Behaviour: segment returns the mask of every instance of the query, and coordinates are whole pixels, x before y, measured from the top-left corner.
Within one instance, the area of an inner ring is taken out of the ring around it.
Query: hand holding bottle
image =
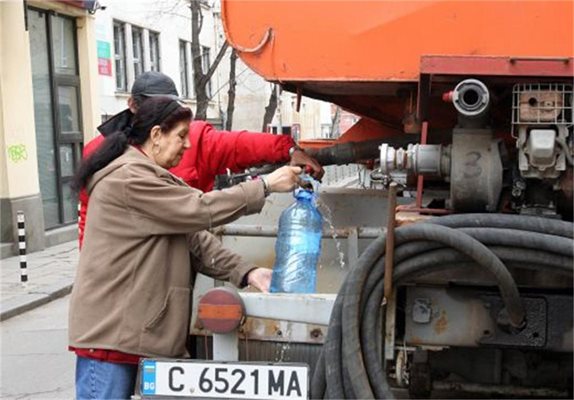
[[[271,269],[265,268],[256,268],[252,270],[248,273],[247,279],[248,285],[253,287],[264,293],[268,293],[271,281],[272,273]]]
[[[305,166],[305,172],[310,174],[316,179],[320,181],[323,176],[325,172],[321,165],[314,158],[309,155],[303,150],[297,147],[291,154],[290,164],[293,165]]]
[[[300,181],[300,175],[302,171],[301,167],[293,166],[285,166],[276,170],[264,178],[267,188],[270,193],[277,192],[289,192],[295,189],[299,185]]]

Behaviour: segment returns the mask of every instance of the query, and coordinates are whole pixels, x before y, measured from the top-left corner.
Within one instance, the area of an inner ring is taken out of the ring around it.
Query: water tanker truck
[[[244,1],[222,0],[221,13],[227,40],[248,67],[296,96],[297,104],[303,96],[332,102],[362,118],[335,141],[302,140],[299,144],[325,163],[338,164],[362,161],[378,189],[321,189],[320,198],[328,210],[317,295],[228,294],[227,288],[198,288],[192,324],[198,357],[226,361],[259,362],[266,366],[287,362],[310,367],[299,383],[288,369],[260,372],[267,376],[265,385],[250,371],[236,372],[250,382],[252,396],[260,389],[271,398],[371,398],[459,398],[463,397],[572,398],[573,376],[573,152],[574,4],[570,1]],[[274,194],[262,215],[249,217],[217,230],[225,244],[258,264],[271,266],[278,214],[292,199]],[[234,325],[232,308],[241,316]]]

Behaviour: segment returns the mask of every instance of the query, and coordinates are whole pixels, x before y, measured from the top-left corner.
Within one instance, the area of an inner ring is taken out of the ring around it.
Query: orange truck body
[[[503,76],[507,78],[572,77],[574,65],[574,1],[408,1],[372,0],[366,1],[222,0],[221,11],[227,40],[249,67],[267,80],[279,83],[288,91],[334,103],[364,118],[342,135],[336,142],[359,141],[420,132],[420,95],[427,93],[419,90],[422,75],[432,76],[433,94],[429,101],[429,113],[426,117],[435,129],[452,127],[456,118],[450,105],[444,104],[434,91],[453,89],[456,80],[446,81],[439,78],[440,74],[460,77]],[[301,142],[302,147],[322,147],[328,144],[319,139]]]
[[[572,57],[574,50],[573,33],[574,1],[374,1],[302,1],[280,0],[270,1],[222,0],[222,16],[227,37],[232,47],[250,50],[262,45],[258,52],[240,51],[239,55],[247,65],[266,79],[272,81],[336,81],[345,83],[358,82],[417,81],[420,73],[420,60],[423,55],[549,57]],[[271,34],[264,44],[260,44],[270,28]]]

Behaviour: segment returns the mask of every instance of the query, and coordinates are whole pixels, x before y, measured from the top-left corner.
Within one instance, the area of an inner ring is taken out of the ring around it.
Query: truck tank
[[[248,66],[267,80],[281,83],[295,92],[343,105],[356,113],[381,119],[392,119],[391,115],[403,112],[380,102],[380,96],[417,84],[421,72],[421,57],[430,55],[460,56],[519,57],[520,61],[508,67],[510,75],[513,69],[528,68],[537,58],[567,58],[573,55],[573,3],[569,1],[522,1],[516,2],[444,1],[244,1],[222,0],[222,19],[228,40]],[[459,72],[470,74],[469,66],[459,65]],[[471,69],[478,71],[482,67],[469,60]]]
[[[310,385],[313,398],[464,397],[572,398],[573,356],[572,282],[573,264],[572,186],[574,3],[567,1],[474,2],[470,1],[222,1],[221,11],[227,39],[243,61],[264,78],[298,95],[330,101],[363,117],[336,141],[304,141],[300,143],[324,162],[339,164],[368,160],[372,189],[322,189],[320,198],[331,209],[333,226],[326,228],[317,285],[320,293],[337,293],[329,326],[282,322],[283,310],[278,306],[275,319],[248,318],[239,331],[241,360],[306,361],[315,372]],[[218,230],[225,244],[259,265],[272,265],[273,236],[280,210],[291,201],[288,197],[274,196],[262,214]],[[198,355],[205,353],[205,330],[195,324]],[[343,241],[343,247],[334,245],[330,234]]]

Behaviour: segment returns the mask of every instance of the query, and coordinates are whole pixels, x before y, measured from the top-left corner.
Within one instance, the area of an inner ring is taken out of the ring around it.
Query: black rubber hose
[[[457,250],[461,253],[466,255],[493,274],[499,287],[503,301],[508,312],[512,326],[519,328],[524,325],[526,313],[520,300],[520,296],[515,282],[510,273],[501,260],[494,255],[488,248],[477,240],[459,230],[455,230],[441,225],[421,224],[415,224],[404,227],[408,229],[397,229],[395,235],[395,243],[402,243],[407,241],[424,239],[442,243]]]
[[[574,269],[574,265],[572,263],[573,256],[566,256],[543,252],[533,249],[517,248],[508,246],[504,247],[496,245],[497,246],[488,246],[498,257],[511,263],[522,263],[526,264],[530,263],[534,264],[543,265],[556,270],[556,272],[562,271],[568,273],[572,273]]]
[[[363,318],[363,322],[361,328],[361,339],[364,346],[363,350],[365,354],[365,365],[370,381],[373,385],[372,389],[376,394],[377,398],[391,398],[377,393],[382,393],[383,387],[388,387],[388,383],[384,374],[384,370],[379,356],[375,352],[375,347],[371,338],[376,336],[376,332],[379,328],[377,310],[379,310],[384,294],[384,280],[382,280],[384,268],[384,259],[381,259],[373,270],[373,278],[381,277],[367,298],[364,311],[364,316],[374,315],[377,317],[371,318]],[[394,274],[393,280],[396,285],[402,276],[409,277],[419,274],[422,275],[428,273],[427,266],[420,264],[417,269],[413,269],[408,273],[402,269],[401,265],[397,265]],[[435,264],[433,270],[437,271],[455,268],[457,269],[464,268],[472,268],[477,267],[475,263],[442,264],[439,259],[439,264]],[[572,259],[569,263],[572,264]]]
[[[326,389],[325,364],[324,356],[324,352],[321,351],[317,360],[314,373],[312,377],[310,390],[312,399],[323,399]]]
[[[374,398],[368,378],[367,372],[364,367],[363,353],[361,347],[359,332],[359,326],[362,319],[361,304],[361,297],[364,286],[367,284],[370,270],[373,264],[383,255],[385,247],[385,242],[382,237],[374,241],[376,247],[369,246],[365,253],[367,253],[367,257],[359,262],[353,272],[347,276],[344,296],[345,300],[342,311],[342,320],[346,322],[342,326],[342,334],[344,338],[342,350],[344,359],[347,364],[350,375],[352,388],[357,398]]]
[[[457,214],[435,218],[431,218],[422,222],[448,226],[452,228],[473,227],[503,228],[516,229],[525,231],[536,232],[552,235],[572,238],[574,237],[573,224],[569,222],[553,219],[531,216],[521,216],[509,214]]]
[[[337,297],[331,314],[328,333],[323,347],[325,371],[325,377],[327,389],[326,393],[326,398],[333,399],[338,399],[345,398],[345,392],[343,386],[344,381],[343,376],[343,368],[342,355],[340,350],[342,341],[341,334],[342,336],[342,307],[344,299],[344,292],[348,283],[345,279]],[[374,264],[384,250],[385,237],[383,236],[374,240],[363,253],[354,269],[356,270],[360,268]],[[325,394],[321,393],[320,388],[314,388],[314,398],[322,398]]]
[[[486,228],[462,228],[455,230],[458,232],[463,232],[471,236],[485,245],[495,245],[536,249],[541,251],[564,255],[570,257],[574,256],[574,249],[572,245],[572,239],[547,234],[522,231],[514,229]]]
[[[392,398],[381,360],[380,343],[372,339],[382,337],[381,328],[378,324],[383,293],[384,249],[385,235],[370,244],[345,281],[340,291],[331,316],[331,323],[324,347],[324,362],[320,361],[317,368],[324,367],[328,398],[349,398],[349,394],[358,398]],[[427,223],[405,226],[397,229],[394,281],[402,277],[406,278],[438,269],[453,268],[474,268],[477,264],[469,261],[471,257],[462,255],[454,250],[444,249],[443,245],[421,240],[413,231],[425,232],[425,228],[413,228]],[[518,235],[518,239],[505,239],[519,247],[493,246],[490,250],[483,245],[481,250],[473,249],[475,239],[470,238],[468,252],[493,251],[489,257],[496,259],[496,253],[509,264],[524,267],[551,269],[556,272],[571,273],[572,269],[571,251],[566,250],[567,241],[558,240],[559,244],[547,244],[556,238],[534,236],[522,232],[505,232],[506,236]],[[429,220],[430,224],[454,227],[489,227],[537,232],[572,238],[573,224],[535,217],[483,214],[472,214],[443,217]],[[321,379],[321,372],[316,370],[313,380],[313,398],[321,398],[325,395]],[[541,252],[519,246],[532,246],[532,240],[568,256],[547,252]],[[410,262],[409,257],[425,260],[424,253],[436,251],[434,259],[438,264]],[[489,239],[488,230],[468,230],[463,231]],[[495,272],[502,287],[507,285],[505,272]],[[468,236],[456,228],[457,236]],[[501,231],[491,230],[492,235],[499,236]],[[436,233],[430,233],[428,237],[436,239]],[[448,237],[447,243],[458,240]],[[438,257],[439,253],[445,254],[445,258]],[[347,373],[352,379],[344,379]],[[352,385],[352,393],[347,386]],[[535,261],[547,261],[540,264]],[[525,260],[532,261],[526,265]],[[553,260],[545,260],[547,256]]]
[[[455,231],[450,228],[438,225],[422,224],[414,224],[396,230],[395,241],[399,243],[412,240],[430,240],[442,243],[454,248],[471,258],[494,275],[497,282],[512,325],[518,329],[525,324],[525,311],[520,300],[518,289],[512,277],[502,262],[481,243],[464,233]],[[372,387],[373,382],[369,382],[368,375],[363,357],[359,326],[362,318],[361,307],[361,295],[368,277],[369,265],[362,264],[347,277],[342,319],[346,322],[343,326],[342,334],[344,338],[342,350],[344,360],[349,366],[352,387],[358,398],[374,398]]]
[[[386,378],[379,347],[371,338],[378,336],[376,333],[380,328],[381,311],[381,305],[384,294],[384,258],[381,258],[372,271],[373,280],[375,284],[365,291],[366,295],[364,310],[364,316],[376,316],[375,318],[371,317],[362,318],[361,331],[361,340],[365,357],[365,368],[374,393],[377,399],[383,398],[388,399],[393,397],[391,390]]]
[[[404,273],[405,277],[397,280],[395,284],[402,285],[412,283],[419,279],[427,276],[431,273],[448,272],[467,269],[475,269],[479,266],[471,261],[458,261],[449,263],[445,262],[442,266],[434,265],[431,268],[423,266],[414,270],[415,272]],[[506,265],[513,270],[524,269],[532,271],[541,271],[540,264],[506,262]],[[572,273],[568,273],[563,271],[552,271],[550,268],[548,272],[564,275],[568,275],[567,282],[572,281]],[[466,281],[462,278],[455,281],[459,284],[473,284],[477,282]]]
[[[554,269],[558,273],[567,273],[572,274],[573,271],[572,258],[548,253],[539,252],[530,249],[495,247],[488,248],[507,265],[511,264],[532,269],[542,265],[546,266],[550,269]],[[396,276],[399,282],[407,278],[412,279],[415,271],[421,271],[423,275],[433,272],[436,267],[444,264],[470,262],[472,260],[456,251],[446,248],[442,248],[419,254],[409,258],[397,264],[396,269],[402,273]]]
[[[344,299],[344,295],[338,295],[334,304],[331,314],[327,336],[322,351],[325,361],[325,375],[327,391],[326,393],[328,399],[344,398],[342,371],[341,344],[341,312]],[[341,289],[344,290],[345,282]],[[321,396],[316,398],[323,398]]]
[[[371,385],[368,380],[364,366],[358,335],[354,336],[348,336],[349,328],[354,331],[359,329],[359,322],[361,318],[359,307],[361,294],[361,289],[367,282],[369,271],[371,267],[384,254],[386,236],[375,239],[371,244],[357,262],[357,265],[352,274],[348,275],[345,281],[344,296],[345,301],[342,308],[342,320],[346,322],[342,326],[342,335],[344,338],[342,350],[343,355],[350,378],[353,391],[357,398],[373,398],[373,394],[370,390]],[[353,315],[357,316],[358,318],[351,317]]]
[[[571,258],[574,256],[574,247],[571,239],[564,237],[550,235],[517,230],[516,229],[460,228],[456,231],[464,232],[487,245],[495,245],[499,247],[504,246],[510,248],[522,248],[527,252],[531,253],[536,252],[548,254],[552,257],[555,254]],[[438,242],[413,241],[398,246],[395,250],[395,260],[404,259],[416,256],[418,254],[425,254],[429,251],[444,247]],[[540,262],[544,263],[542,259]]]
[[[361,338],[365,359],[365,367],[374,392],[377,398],[391,398],[382,394],[388,386],[380,358],[380,353],[376,353],[376,344],[372,339],[380,328],[378,324],[380,306],[384,295],[384,280],[382,280],[384,268],[384,259],[381,258],[373,270],[373,279],[380,278],[372,291],[368,294],[364,310],[364,316],[376,316],[369,318],[363,318],[361,329]],[[427,266],[420,264],[417,269],[412,269],[408,275],[399,264],[397,265],[395,271],[393,279],[396,285],[401,276],[410,277],[418,274],[422,275],[428,273]],[[444,270],[454,268],[472,268],[476,267],[476,263],[443,264],[440,259],[436,261],[440,263],[435,265],[433,270]],[[520,266],[525,267],[522,263]]]
[[[341,143],[328,147],[320,149],[306,149],[305,152],[316,159],[322,165],[342,165],[356,162],[360,160],[365,160],[376,159],[380,157],[380,153],[379,146],[383,143],[387,143],[392,147],[404,147],[411,143],[416,143],[419,136],[401,135],[391,138],[381,139],[359,142],[351,142]]]

